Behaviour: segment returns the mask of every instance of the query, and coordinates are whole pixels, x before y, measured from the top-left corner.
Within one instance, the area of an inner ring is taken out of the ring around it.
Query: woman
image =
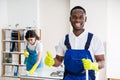
[[[39,40],[39,38],[35,32],[34,30],[28,30],[26,33],[25,37],[27,41],[26,48],[26,49],[29,54],[25,53],[23,54],[26,55],[27,55],[27,59],[26,66],[27,71],[29,71],[29,74],[33,74],[36,70],[41,69],[43,67],[43,63],[41,54],[42,50],[42,44]]]

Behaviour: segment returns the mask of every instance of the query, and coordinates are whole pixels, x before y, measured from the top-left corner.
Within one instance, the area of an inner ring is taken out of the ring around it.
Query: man
[[[85,31],[84,26],[85,23],[87,19],[86,14],[86,12],[84,8],[80,6],[77,6],[73,8],[70,13],[70,21],[73,28],[73,32],[66,35],[64,39],[61,41],[60,42],[57,49],[57,54],[55,58],[53,59],[50,53],[51,52],[47,52],[48,54],[45,59],[45,64],[48,66],[59,66],[62,62],[64,60],[65,69],[64,76],[64,80],[86,80],[86,70],[89,70],[89,80],[95,80],[95,71],[99,71],[98,70],[103,68],[104,66],[104,52],[103,45],[99,39],[96,36],[89,32]]]

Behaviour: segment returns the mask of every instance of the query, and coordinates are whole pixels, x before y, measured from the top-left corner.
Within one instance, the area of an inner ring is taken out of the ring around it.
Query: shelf
[[[24,54],[24,49],[25,45],[24,47],[25,40],[24,35],[25,35],[25,31],[27,30],[23,29],[11,29],[7,28],[9,29],[2,29],[2,76],[15,77],[19,77],[20,73],[18,76],[14,76],[14,71],[12,71],[15,66],[18,66],[18,69],[21,67],[25,67],[24,61],[24,57],[23,52]],[[20,70],[18,70],[18,72],[19,74]],[[9,60],[11,61],[8,61]]]
[[[5,65],[13,66],[18,65],[20,64],[8,63],[2,63]]]
[[[16,65],[21,66],[25,66],[25,64],[20,64],[8,63],[3,63],[3,65],[14,66]]]
[[[20,52],[14,51],[13,52],[3,51],[3,53],[8,54],[20,54],[18,53],[24,54],[24,52]]]
[[[4,28],[4,30],[27,30],[23,28],[24,29],[18,28]]]
[[[24,44],[25,40],[3,40],[1,41],[8,42],[23,42]]]

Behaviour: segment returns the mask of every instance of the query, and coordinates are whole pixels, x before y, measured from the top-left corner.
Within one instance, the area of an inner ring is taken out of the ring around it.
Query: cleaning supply
[[[85,70],[93,70],[98,71],[99,70],[98,67],[98,63],[94,62],[93,62],[89,59],[82,58],[84,59],[82,59],[83,65]]]
[[[27,50],[25,48],[24,52],[25,60],[24,59],[24,63],[25,65],[28,59],[29,55],[29,54]]]
[[[93,62],[89,59],[87,59],[83,58],[82,60],[84,68],[86,71],[86,80],[89,80],[89,70],[93,70],[98,71],[99,70],[98,67],[98,63],[94,62]]]
[[[50,67],[53,65],[54,65],[55,62],[53,56],[52,58],[52,54],[48,51],[47,52],[46,51],[47,55],[44,62],[45,62],[46,65]]]
[[[34,65],[30,71],[29,70],[29,74],[33,74],[35,71],[38,65],[36,64],[34,64]]]

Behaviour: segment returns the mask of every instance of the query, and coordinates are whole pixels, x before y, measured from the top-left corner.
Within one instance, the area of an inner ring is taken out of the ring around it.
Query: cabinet
[[[24,63],[24,57],[23,53],[24,55],[25,43],[25,39],[24,37],[27,30],[28,29],[2,29],[2,76],[7,76],[16,77],[20,77],[20,75],[22,75],[26,73],[26,67]],[[39,30],[39,31],[41,35],[41,30]],[[40,37],[39,37],[40,39],[42,38]]]

